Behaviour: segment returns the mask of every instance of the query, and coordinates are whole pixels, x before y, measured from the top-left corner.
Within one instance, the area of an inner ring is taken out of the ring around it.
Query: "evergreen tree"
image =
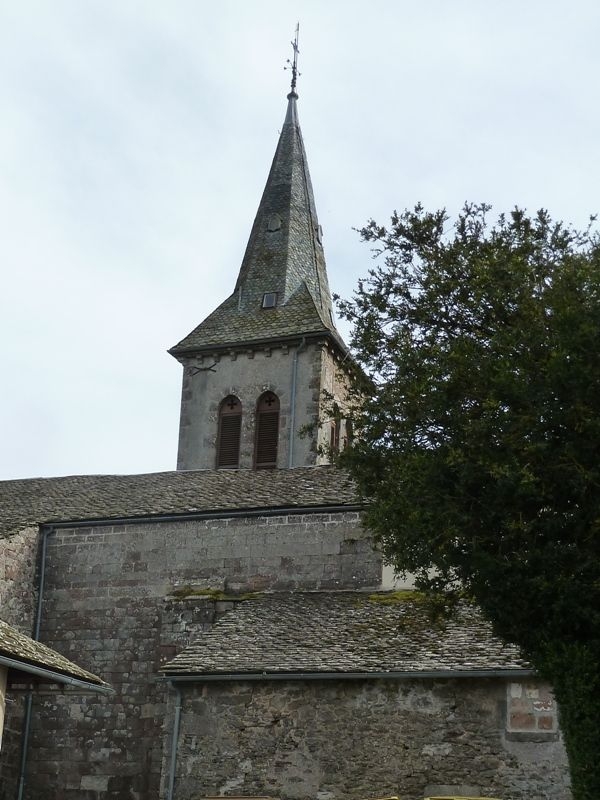
[[[466,205],[452,227],[445,212],[428,213],[420,206],[392,217],[389,228],[370,222],[360,233],[374,248],[377,261],[350,301],[339,303],[342,313],[353,325],[351,348],[366,377],[354,392],[351,414],[357,439],[340,457],[368,501],[366,520],[387,557],[399,570],[416,573],[420,588],[466,593],[477,602],[500,636],[519,645],[540,674],[553,684],[570,765],[574,800],[596,800],[600,795],[600,332],[600,238],[591,226],[582,232],[553,221],[545,210],[532,217],[518,209],[490,224],[488,205]]]

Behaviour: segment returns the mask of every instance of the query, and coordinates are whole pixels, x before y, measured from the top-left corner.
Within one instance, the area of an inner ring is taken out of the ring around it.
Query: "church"
[[[513,646],[498,641],[475,609],[466,602],[452,620],[432,620],[415,592],[396,583],[361,523],[361,501],[348,478],[327,462],[327,452],[351,445],[352,431],[342,415],[352,362],[334,321],[323,244],[300,126],[295,73],[276,150],[233,291],[215,311],[169,351],[183,367],[177,470],[163,473],[13,480],[0,483],[0,592],[2,622],[62,655],[54,663],[54,681],[39,682],[34,671],[8,672],[4,734],[0,756],[0,800],[199,800],[206,797],[266,797],[287,800],[339,800],[398,796],[404,800],[456,796],[569,800],[567,768],[553,697]],[[87,678],[68,685],[69,668]],[[341,411],[331,420],[328,397]],[[33,665],[35,646],[22,657]]]

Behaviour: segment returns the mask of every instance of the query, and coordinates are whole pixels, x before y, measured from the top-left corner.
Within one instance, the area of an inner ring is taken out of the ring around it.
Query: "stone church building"
[[[348,353],[335,325],[319,223],[298,118],[296,92],[292,90],[275,154],[232,295],[170,351],[184,367],[177,471],[156,474],[83,476],[6,481],[0,484],[0,616],[5,623],[47,645],[111,687],[113,693],[90,691],[83,684],[39,683],[28,672],[9,682],[0,766],[0,800],[196,800],[211,796],[263,796],[293,800],[353,800],[394,795],[413,800],[432,795],[484,795],[507,799],[569,800],[566,764],[553,697],[514,648],[495,639],[474,608],[465,603],[453,620],[434,622],[413,592],[397,590],[361,522],[361,505],[347,477],[326,463],[323,446],[344,447],[352,437],[343,419],[327,419],[324,390],[343,407]]]

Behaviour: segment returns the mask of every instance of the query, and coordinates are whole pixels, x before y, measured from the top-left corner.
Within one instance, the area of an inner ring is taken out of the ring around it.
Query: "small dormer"
[[[262,305],[262,309],[268,309],[275,308],[277,304],[277,292],[266,292],[263,294]]]

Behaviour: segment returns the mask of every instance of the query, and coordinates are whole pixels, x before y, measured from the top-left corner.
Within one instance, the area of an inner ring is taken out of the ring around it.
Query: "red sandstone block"
[[[535,718],[533,714],[521,713],[514,713],[510,715],[510,725],[512,729],[521,730],[531,730],[535,729]]]
[[[548,731],[554,729],[554,718],[551,716],[540,716],[538,719],[538,729]]]

